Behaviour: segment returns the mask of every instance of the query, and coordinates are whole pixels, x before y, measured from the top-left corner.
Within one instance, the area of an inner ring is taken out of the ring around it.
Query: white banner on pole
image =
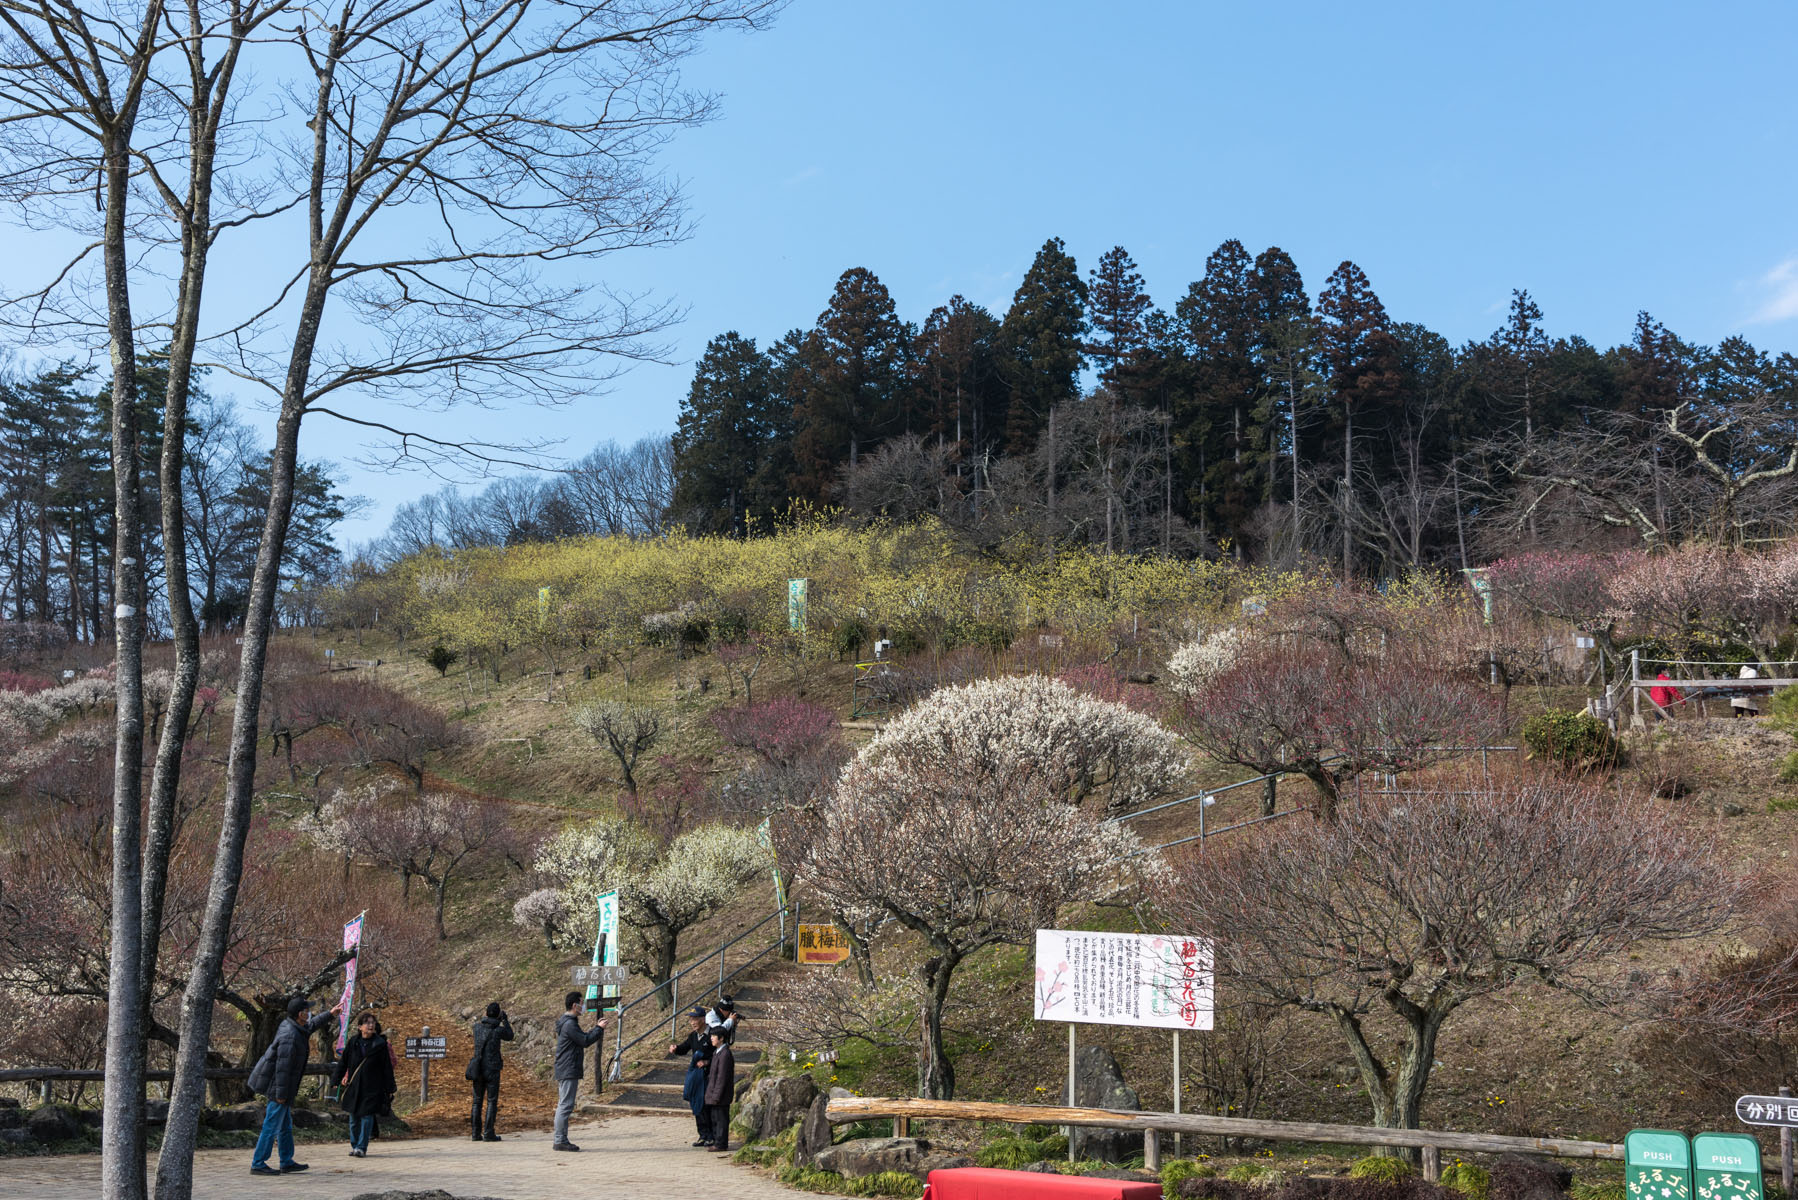
[[[1036,936],[1035,979],[1035,1018],[1041,1020],[1200,1030],[1213,1029],[1214,987],[1212,947],[1207,939],[1177,935],[1128,934],[1038,929]]]

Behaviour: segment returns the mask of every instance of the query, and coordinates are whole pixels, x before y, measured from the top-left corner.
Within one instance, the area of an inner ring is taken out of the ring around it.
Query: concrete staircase
[[[667,1014],[661,1012],[662,1028],[659,1035],[645,1040],[632,1049],[622,1065],[623,1082],[608,1084],[600,1108],[688,1112],[688,1106],[681,1096],[686,1070],[686,1059],[666,1057],[667,1044],[685,1037],[687,1022],[684,1014],[693,1006],[683,1004],[677,1024],[678,1037],[668,1038]],[[761,1061],[766,1051],[769,1000],[783,969],[791,966],[778,961],[757,967],[732,986],[739,1019],[739,1034],[732,1047],[740,1078]],[[717,995],[708,995],[707,1003],[715,1002]]]

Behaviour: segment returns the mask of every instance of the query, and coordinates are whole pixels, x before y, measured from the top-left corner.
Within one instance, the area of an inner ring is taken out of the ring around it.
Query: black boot
[[[472,1102],[471,1115],[471,1125],[472,1141],[482,1141],[481,1126],[482,1107],[481,1100],[478,1095]]]

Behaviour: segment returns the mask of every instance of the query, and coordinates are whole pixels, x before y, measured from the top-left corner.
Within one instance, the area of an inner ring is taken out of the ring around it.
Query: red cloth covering
[[[1164,1191],[1159,1183],[1135,1182],[1020,1171],[970,1167],[930,1171],[923,1200],[1037,1200],[1041,1198],[1064,1198],[1068,1200],[1161,1200]]]

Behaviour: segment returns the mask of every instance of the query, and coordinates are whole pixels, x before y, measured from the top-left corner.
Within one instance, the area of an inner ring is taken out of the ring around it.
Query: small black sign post
[[[431,1060],[447,1057],[447,1037],[442,1036],[432,1037],[430,1027],[422,1026],[421,1036],[405,1038],[405,1058],[421,1060],[420,1106],[429,1103],[429,1070]]]

